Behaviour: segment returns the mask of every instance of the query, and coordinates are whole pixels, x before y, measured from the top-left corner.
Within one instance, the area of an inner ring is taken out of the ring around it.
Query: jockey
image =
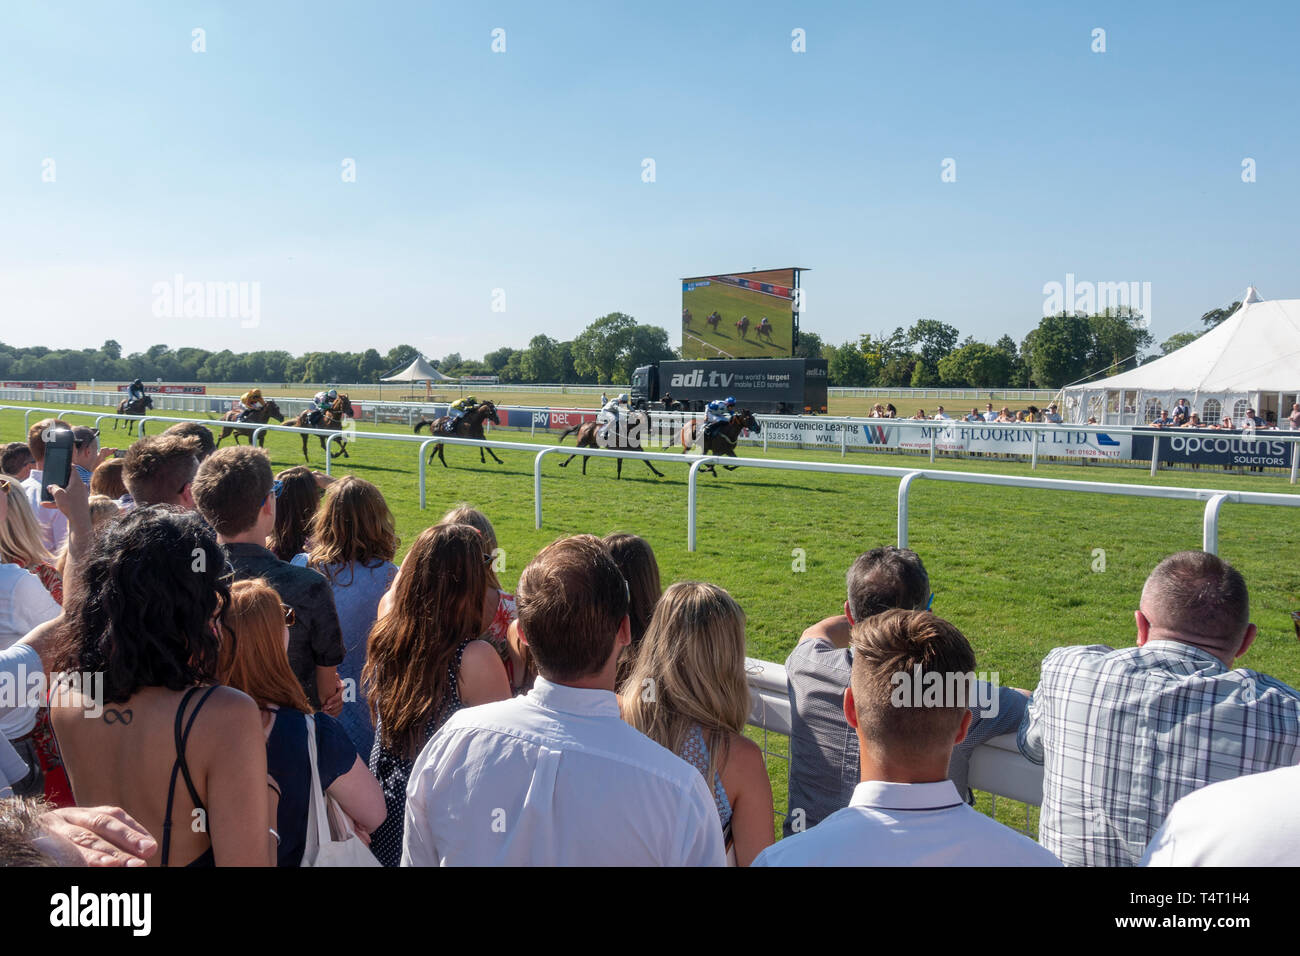
[[[322,421],[325,412],[331,410],[334,402],[338,397],[338,391],[332,388],[315,393],[312,401],[313,405],[310,421],[314,428]]]
[[[608,436],[612,425],[617,433],[619,415],[621,410],[620,406],[626,407],[630,401],[627,393],[623,393],[608,401],[598,414],[597,420],[602,426],[599,437],[602,443],[608,443]]]
[[[758,329],[763,330],[770,330],[771,326],[768,317],[763,316],[758,326]]]
[[[141,379],[137,378],[130,385],[128,389],[128,401],[133,402],[141,400],[145,395],[145,388]]]
[[[246,421],[256,412],[262,410],[265,406],[265,401],[259,388],[255,387],[244,393],[240,398],[240,402],[243,408],[235,421],[242,422]]]
[[[473,395],[463,397],[449,406],[448,412],[449,416],[445,429],[448,434],[454,434],[459,420],[467,413],[477,407],[479,403]]]
[[[706,408],[706,414],[704,436],[708,438],[733,417],[736,403],[734,397],[729,397],[724,400],[715,400],[709,403]]]

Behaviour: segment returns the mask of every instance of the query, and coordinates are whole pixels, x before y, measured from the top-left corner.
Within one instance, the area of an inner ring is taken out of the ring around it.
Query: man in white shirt
[[[937,409],[936,413],[934,416],[934,420],[950,420],[950,416],[945,413],[945,408],[941,404]]]
[[[1177,801],[1147,849],[1140,866],[1294,866],[1300,858],[1300,818],[1295,809],[1300,796],[1300,766],[1292,766],[1215,783],[1195,791]]]
[[[983,415],[985,422],[993,422],[997,420],[998,415],[993,406],[992,403],[986,403],[986,410]]]
[[[973,698],[975,654],[964,636],[951,624],[926,611],[890,610],[857,623],[852,630],[853,663],[850,686],[844,694],[844,714],[858,739],[861,778],[849,805],[810,829],[787,838],[761,852],[754,866],[1060,866],[1059,861],[1039,844],[969,807],[946,776],[953,748],[964,739],[973,718],[967,704]]]
[[[516,594],[519,633],[536,664],[539,677],[528,696],[460,710],[434,736],[416,760],[407,789],[403,866],[459,865],[720,866],[725,862],[721,826],[712,795],[698,770],[622,721],[614,686],[619,655],[630,642],[628,587],[602,542],[590,534],[558,540],[542,551],[522,573]]]
[[[28,432],[27,443],[36,463],[22,484],[34,515],[41,529],[42,542],[51,553],[57,553],[64,545],[68,532],[68,520],[58,509],[41,507],[41,496],[45,455],[44,433],[52,427],[72,428],[65,421],[54,419],[44,419],[31,425]]]

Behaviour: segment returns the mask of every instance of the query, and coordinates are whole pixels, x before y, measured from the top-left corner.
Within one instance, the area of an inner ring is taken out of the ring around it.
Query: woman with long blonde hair
[[[747,867],[762,849],[774,842],[773,799],[760,748],[742,734],[751,704],[745,669],[745,618],[742,609],[724,589],[704,582],[680,582],[669,587],[658,600],[630,675],[620,688],[621,713],[628,723],[698,768],[713,792],[730,860]]]
[[[263,579],[244,579],[233,584],[224,623],[220,655],[221,682],[250,696],[258,705],[266,738],[268,773],[280,789],[277,811],[278,866],[299,867],[307,842],[308,811],[313,797],[307,733],[315,733],[318,771],[321,787],[354,822],[363,839],[383,822],[385,811],[382,791],[341,725],[323,712],[313,714],[314,730],[309,730],[305,717],[314,712],[288,661],[288,631],[293,610],[282,604],[278,593]]]
[[[401,858],[407,783],[416,757],[433,734],[460,708],[510,698],[510,686],[500,657],[491,645],[480,639],[490,620],[484,610],[489,553],[478,530],[462,523],[427,528],[411,547],[394,586],[390,611],[379,618],[370,633],[362,681],[377,728],[369,766],[383,787],[388,817],[372,837],[371,850],[385,866],[397,866]]]
[[[4,520],[0,525],[0,559],[27,569],[36,575],[54,600],[61,605],[63,601],[62,577],[55,565],[56,559],[44,546],[39,525],[30,507],[19,507],[26,493],[21,484],[12,476],[0,474],[0,481],[4,482],[4,492],[15,506],[7,509]]]

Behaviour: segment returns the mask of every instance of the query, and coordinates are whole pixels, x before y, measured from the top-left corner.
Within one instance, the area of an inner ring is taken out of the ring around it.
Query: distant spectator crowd
[[[935,615],[932,582],[919,554],[890,546],[868,549],[848,567],[843,611],[805,627],[786,663],[792,722],[786,814],[778,818],[762,750],[744,733],[750,713],[744,610],[719,583],[663,580],[651,544],[631,533],[561,537],[531,557],[512,595],[497,578],[501,547],[487,514],[461,503],[419,534],[402,559],[394,515],[378,487],[354,475],[335,479],[299,466],[275,473],[265,451],[246,445],[215,450],[209,428],[181,423],[124,451],[102,448],[94,429],[72,428],[73,468],[67,487],[42,490],[48,437],[67,424],[47,418],[4,452],[0,512],[0,684],[45,687],[39,698],[0,699],[0,865],[319,866],[551,865],[782,866],[828,865],[1077,866],[1293,864],[1300,856],[1300,691],[1236,663],[1257,638],[1243,576],[1215,555],[1189,551],[1169,556],[1151,571],[1137,603],[1134,647],[1066,646],[1047,653],[1033,693],[978,678],[976,654],[960,624]],[[1008,733],[1045,775],[1038,841],[975,811],[969,777],[974,748]]]

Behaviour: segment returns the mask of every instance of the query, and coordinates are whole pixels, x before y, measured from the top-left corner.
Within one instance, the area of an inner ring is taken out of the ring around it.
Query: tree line
[[[887,334],[865,333],[838,346],[826,344],[816,332],[801,331],[796,356],[827,359],[830,385],[858,387],[1058,387],[1082,379],[1114,374],[1138,365],[1153,341],[1140,313],[1123,307],[1091,315],[1076,313],[1047,316],[1018,344],[1007,334],[991,345],[967,337],[961,341],[956,327],[926,318]],[[360,352],[317,351],[295,356],[283,350],[241,353],[159,345],[125,356],[119,343],[110,339],[97,349],[57,350],[41,346],[22,348],[0,343],[0,380],[121,382],[134,379],[196,382],[373,383],[407,365],[421,353],[412,345],[402,343],[382,353],[373,348]],[[664,328],[640,324],[631,316],[616,311],[595,320],[570,341],[536,334],[525,349],[503,347],[489,352],[480,360],[466,359],[456,352],[429,362],[448,376],[495,375],[504,383],[627,384],[635,367],[678,357]],[[1204,330],[1178,333],[1160,345],[1164,355],[1188,343],[1232,314],[1240,302],[1202,315]]]

